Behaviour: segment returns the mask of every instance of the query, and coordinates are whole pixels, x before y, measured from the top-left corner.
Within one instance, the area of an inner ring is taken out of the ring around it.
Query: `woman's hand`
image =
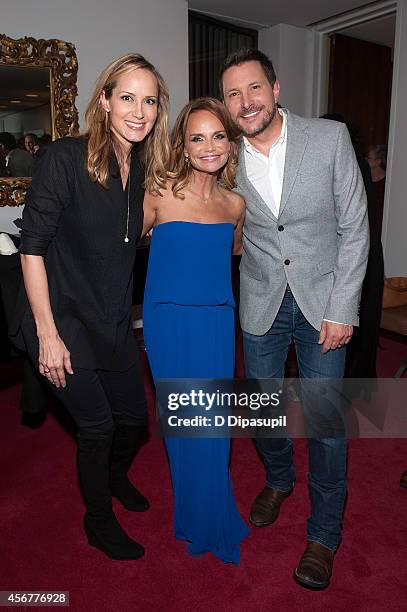
[[[70,354],[64,343],[59,336],[52,314],[49,295],[47,274],[42,256],[36,255],[21,254],[21,262],[25,286],[27,294],[35,320],[39,342],[39,372],[58,388],[66,386],[65,369],[69,374],[73,374],[70,359]]]
[[[58,388],[61,387],[65,388],[66,384],[65,371],[72,375],[73,371],[71,365],[70,354],[61,338],[57,335],[39,338],[39,372],[43,375],[53,384]]]

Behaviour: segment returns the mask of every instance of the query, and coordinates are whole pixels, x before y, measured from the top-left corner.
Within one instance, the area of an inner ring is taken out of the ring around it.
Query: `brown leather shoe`
[[[407,470],[405,470],[401,476],[400,482],[400,486],[404,488],[407,488]]]
[[[249,519],[250,523],[257,527],[264,527],[270,525],[275,522],[279,515],[280,507],[283,502],[292,492],[293,488],[287,492],[279,491],[267,486],[258,494],[258,495],[253,502]]]
[[[306,549],[301,558],[298,566],[294,571],[293,578],[299,585],[309,589],[318,590],[322,590],[329,586],[330,580],[332,573],[334,554],[331,550],[319,543],[312,541],[308,541]]]

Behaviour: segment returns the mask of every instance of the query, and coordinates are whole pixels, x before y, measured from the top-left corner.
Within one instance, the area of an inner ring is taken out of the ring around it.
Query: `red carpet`
[[[136,562],[111,561],[100,552],[87,546],[81,523],[84,508],[76,482],[74,441],[51,413],[41,428],[35,431],[19,426],[20,416],[18,406],[20,370],[18,363],[1,365],[1,379],[13,382],[0,393],[0,419],[1,441],[0,454],[1,490],[0,590],[27,590],[70,591],[70,609],[93,611],[220,610],[277,611],[396,611],[407,610],[407,492],[398,486],[400,474],[407,466],[407,440],[352,440],[349,452],[349,495],[345,517],[344,540],[336,557],[331,588],[321,593],[306,591],[294,583],[291,574],[304,548],[309,505],[306,484],[306,445],[302,439],[295,442],[297,473],[296,491],[285,504],[279,520],[273,527],[253,531],[243,544],[240,567],[226,566],[210,556],[195,560],[187,555],[184,543],[175,541],[172,535],[172,502],[168,466],[161,441],[155,437],[153,426],[150,441],[143,448],[132,469],[132,478],[151,501],[151,510],[144,514],[129,513],[115,504],[118,517],[128,532],[146,547],[146,557]],[[247,517],[251,502],[263,484],[263,470],[250,440],[236,440],[233,445],[232,468],[235,492],[242,514]],[[381,376],[392,376],[406,351],[406,344],[382,337],[379,363]],[[147,382],[151,410],[153,409],[151,385]]]

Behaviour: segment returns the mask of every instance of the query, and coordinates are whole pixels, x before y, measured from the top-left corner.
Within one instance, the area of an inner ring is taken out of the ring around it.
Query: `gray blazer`
[[[330,120],[306,119],[287,112],[287,148],[280,211],[277,219],[247,177],[242,142],[236,180],[238,192],[245,198],[247,207],[243,241],[243,252],[240,269],[241,273],[240,317],[242,330],[255,335],[263,335],[270,329],[278,312],[288,283],[304,316],[315,329],[320,330],[323,318],[357,326],[360,296],[368,258],[369,234],[365,188],[346,125]]]

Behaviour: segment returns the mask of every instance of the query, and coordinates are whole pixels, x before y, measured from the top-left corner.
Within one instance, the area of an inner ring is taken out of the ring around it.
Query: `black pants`
[[[147,405],[145,397],[142,371],[138,358],[136,363],[127,370],[122,372],[99,370],[91,370],[75,368],[73,376],[66,373],[66,388],[57,388],[49,383],[53,392],[68,411],[73,418],[78,428],[78,433],[87,434],[101,434],[109,432],[114,427],[114,421],[121,424],[143,426],[147,424]]]

